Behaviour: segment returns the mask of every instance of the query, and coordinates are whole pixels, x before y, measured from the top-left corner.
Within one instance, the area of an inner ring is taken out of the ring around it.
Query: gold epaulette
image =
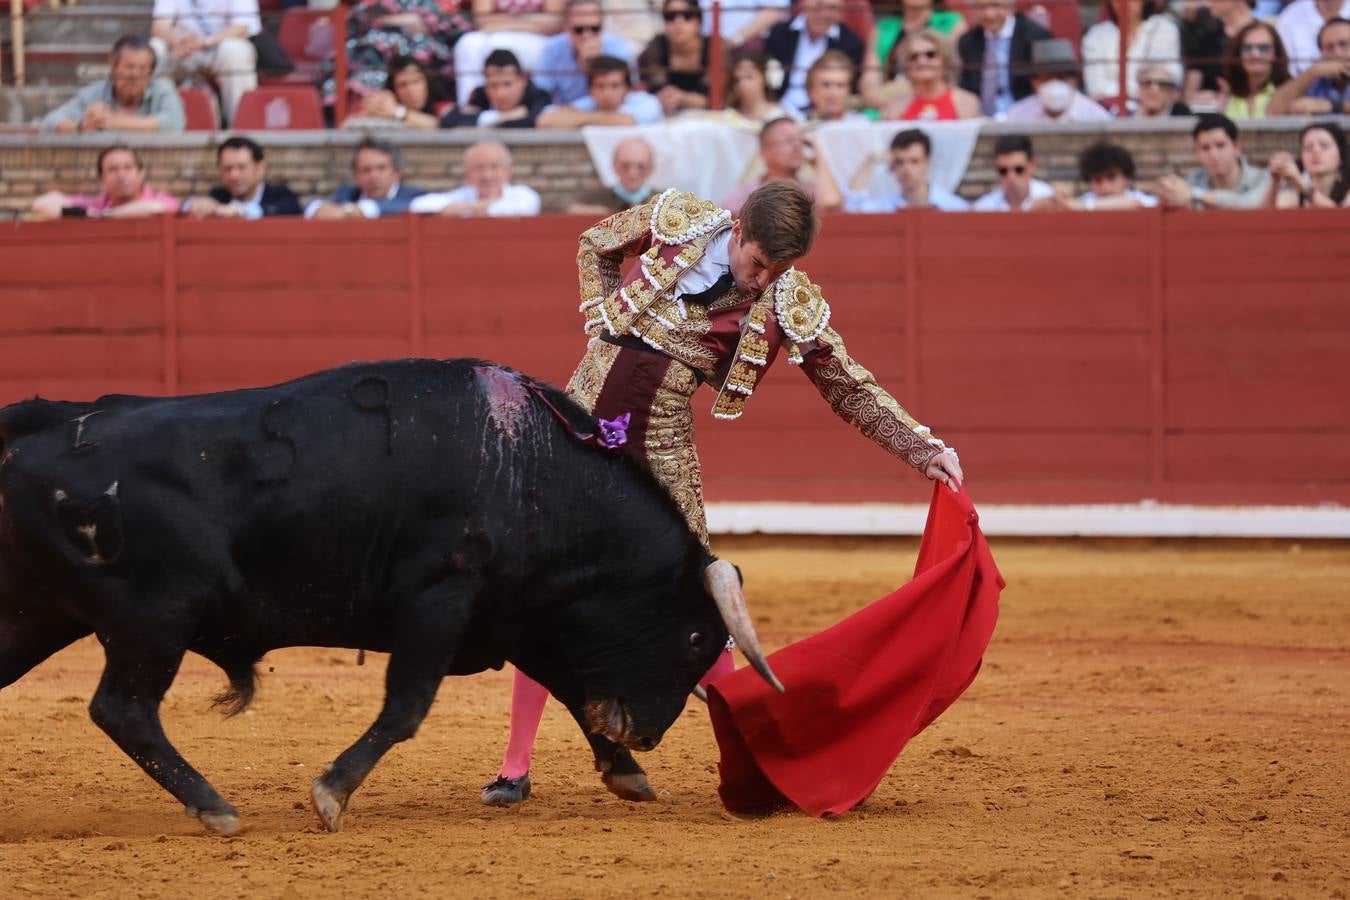
[[[661,194],[654,203],[650,224],[650,231],[655,240],[668,245],[685,244],[703,235],[712,233],[731,222],[731,213],[711,201],[702,199],[691,193],[670,189]]]
[[[798,346],[814,341],[828,326],[831,312],[828,302],[823,298],[820,288],[805,275],[794,268],[790,268],[777,281],[774,288],[774,309],[779,326],[791,341]]]

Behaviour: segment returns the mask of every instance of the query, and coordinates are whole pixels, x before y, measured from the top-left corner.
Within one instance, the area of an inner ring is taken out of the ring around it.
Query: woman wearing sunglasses
[[[706,109],[708,105],[709,86],[707,76],[711,43],[701,33],[702,12],[696,0],[669,0],[662,6],[663,32],[652,38],[638,59],[638,70],[647,90],[659,99],[666,117],[687,109]]]
[[[1268,104],[1277,87],[1289,80],[1288,62],[1283,42],[1274,27],[1262,21],[1252,21],[1241,29],[1225,53],[1223,69],[1223,86],[1228,94],[1224,113],[1231,119],[1257,118],[1266,116]]]
[[[895,49],[903,36],[922,30],[932,30],[947,37],[953,43],[968,29],[965,20],[960,13],[943,9],[941,0],[901,0],[897,16],[895,4],[889,0],[877,0],[872,4],[876,22],[867,39],[867,44],[859,90],[865,101],[877,105],[872,99],[888,78],[903,70],[891,67]]]
[[[883,118],[891,120],[951,120],[980,117],[981,113],[979,97],[954,85],[952,77],[956,70],[955,59],[950,46],[942,35],[930,28],[907,33],[896,48],[894,63],[898,71],[903,71],[909,90],[904,93],[897,92],[881,106]]]

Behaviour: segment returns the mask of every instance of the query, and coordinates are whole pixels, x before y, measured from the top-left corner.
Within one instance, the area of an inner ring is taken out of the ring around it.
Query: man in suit
[[[1036,41],[1052,39],[1053,35],[1045,28],[1021,14],[1013,14],[1013,0],[978,0],[979,27],[968,30],[958,41],[958,53],[963,65],[958,86],[979,96],[984,115],[993,116],[1006,111],[1014,102],[1032,94],[1033,90],[1027,71],[1032,54],[1032,46]]]
[[[226,140],[218,147],[217,160],[221,184],[213,188],[207,196],[191,198],[183,203],[183,212],[195,218],[239,218],[250,220],[273,216],[301,215],[301,209],[297,197],[285,183],[266,183],[266,165],[263,148],[248,138],[235,136]]]
[[[412,200],[426,193],[424,189],[401,183],[401,153],[396,146],[372,138],[366,138],[357,147],[353,156],[352,167],[354,184],[342,184],[331,200],[314,200],[305,210],[304,217],[330,220],[362,218],[375,218],[407,212]]]
[[[765,52],[786,74],[780,96],[783,105],[804,114],[810,105],[807,89],[807,75],[812,65],[829,50],[838,50],[850,58],[857,72],[861,69],[864,47],[862,39],[842,22],[843,0],[803,0],[801,13],[789,21],[777,24],[770,31],[765,44]]]

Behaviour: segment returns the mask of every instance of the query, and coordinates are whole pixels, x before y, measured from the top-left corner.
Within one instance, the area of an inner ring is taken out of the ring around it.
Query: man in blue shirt
[[[601,55],[619,58],[631,67],[633,63],[631,51],[627,43],[614,35],[602,32],[604,15],[600,0],[568,0],[564,9],[564,23],[562,32],[549,38],[542,51],[532,80],[538,87],[550,94],[555,104],[570,104],[586,96],[588,85],[586,73],[592,60]]]
[[[540,113],[537,122],[538,128],[577,128],[588,125],[643,125],[656,123],[663,119],[663,111],[659,100],[651,94],[631,89],[631,73],[627,63],[619,58],[602,55],[591,61],[587,74],[588,94],[566,106],[551,106]]]
[[[966,211],[970,206],[965,200],[931,182],[928,177],[930,163],[931,141],[922,130],[908,129],[897,133],[893,139],[888,154],[879,153],[868,157],[859,169],[845,194],[844,212],[871,213],[887,213],[906,208],[930,207],[946,211]],[[884,162],[899,185],[901,191],[880,196],[869,195],[865,190],[872,177],[873,168]]]

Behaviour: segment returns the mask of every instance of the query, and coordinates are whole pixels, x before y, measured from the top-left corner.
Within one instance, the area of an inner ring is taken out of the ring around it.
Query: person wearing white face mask
[[[1039,40],[1033,44],[1029,74],[1034,93],[1013,104],[1006,113],[1006,120],[1011,121],[1095,122],[1111,119],[1108,112],[1079,89],[1080,79],[1077,59],[1071,42],[1064,39]]]

